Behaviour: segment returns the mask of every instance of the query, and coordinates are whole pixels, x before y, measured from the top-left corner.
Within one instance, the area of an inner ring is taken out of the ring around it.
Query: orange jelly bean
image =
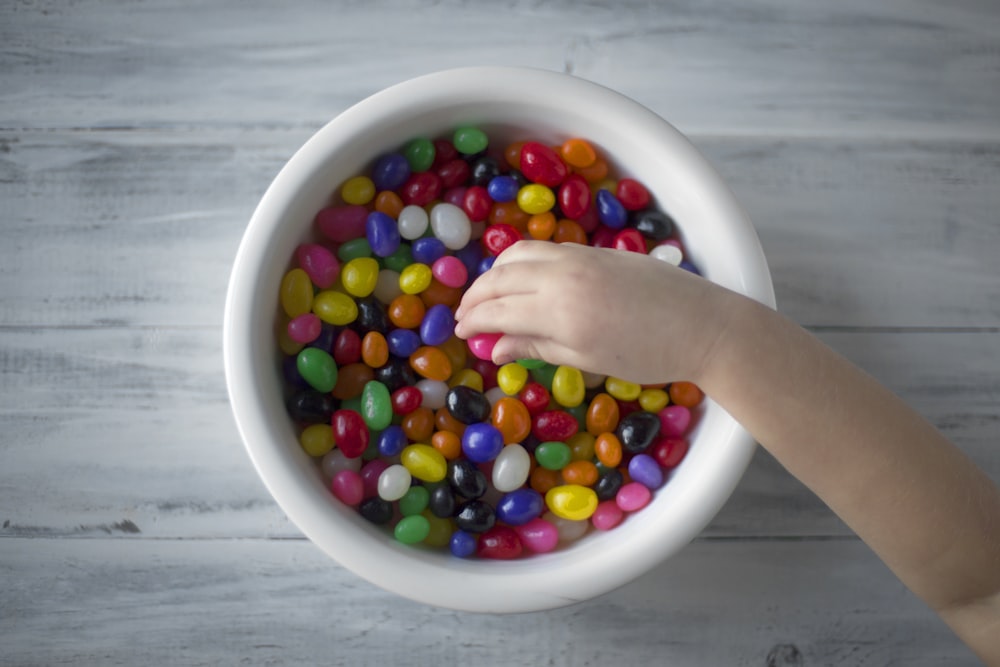
[[[433,278],[430,284],[419,296],[427,308],[440,304],[452,307],[456,306],[460,300],[464,290],[461,288],[450,287]]]
[[[609,468],[617,467],[622,462],[623,450],[622,445],[619,439],[614,433],[607,432],[598,435],[594,443],[595,453],[600,463]]]
[[[704,394],[696,385],[690,382],[679,381],[671,384],[669,388],[669,396],[672,403],[678,405],[690,408],[699,405],[703,399]]]
[[[426,306],[419,296],[412,294],[403,294],[398,296],[390,302],[387,313],[390,320],[397,328],[412,329],[419,327],[426,312]]]
[[[455,434],[460,437],[465,431],[466,425],[452,417],[446,408],[442,407],[436,411],[434,418],[434,422],[437,429],[441,431],[447,431]]]
[[[563,480],[567,484],[576,484],[584,486],[593,486],[597,482],[599,474],[598,470],[595,464],[590,461],[582,460],[577,461],[573,461],[565,466],[561,472]]]
[[[595,436],[608,432],[613,432],[617,427],[620,417],[619,403],[608,393],[600,393],[593,398],[587,410],[585,420],[587,432]]]
[[[434,413],[430,408],[420,407],[404,416],[401,421],[400,425],[409,441],[420,443],[427,442],[432,436],[434,432],[434,425],[435,417]]]
[[[468,346],[465,341],[455,336],[453,336],[438,346],[437,346],[447,357],[451,364],[452,369],[461,369],[465,367],[468,359]]]
[[[510,144],[504,149],[504,158],[508,165],[513,169],[521,170],[520,169],[521,150],[526,142],[522,141],[518,141]]]
[[[508,202],[496,203],[491,208],[488,220],[490,224],[500,224],[505,223],[510,225],[522,232],[527,231],[527,225],[530,215],[521,209],[516,200],[513,200]]]
[[[461,443],[461,439],[459,435],[450,431],[439,430],[434,433],[431,438],[431,446],[443,455],[446,460],[456,460],[462,455]]]
[[[609,170],[606,162],[602,158],[598,157],[591,166],[583,167],[577,167],[572,170],[582,176],[589,183],[595,184],[603,180],[607,177]]]
[[[597,158],[597,153],[591,144],[585,140],[578,138],[571,138],[564,142],[559,148],[559,154],[566,163],[572,167],[579,168],[585,168],[593,165]]]
[[[343,366],[338,369],[337,381],[332,391],[332,395],[338,399],[345,400],[360,396],[366,384],[374,379],[374,372],[371,367],[363,363],[354,363]]]
[[[378,193],[375,199],[375,210],[386,214],[394,219],[398,219],[400,213],[404,207],[404,203],[398,194],[390,190],[386,190]]]
[[[560,472],[556,470],[551,470],[538,465],[532,471],[529,477],[529,485],[537,492],[544,496],[549,490],[562,484],[562,478]]]
[[[520,400],[510,397],[501,397],[493,406],[491,413],[491,423],[499,430],[503,436],[505,444],[521,443],[531,433],[532,421],[530,413]]]
[[[528,234],[535,240],[549,240],[554,234],[556,227],[556,219],[553,213],[548,211],[543,213],[532,215],[529,219],[527,225]]]
[[[552,240],[557,243],[569,243],[587,244],[587,236],[586,232],[577,222],[567,219],[562,219],[556,225]]]
[[[372,368],[378,368],[385,365],[389,359],[389,351],[388,344],[384,336],[380,333],[376,331],[369,331],[364,337],[362,341],[361,352],[363,362]]]
[[[422,377],[430,380],[447,381],[452,373],[452,364],[447,355],[439,347],[427,346],[420,346],[409,358],[409,363],[412,369]]]

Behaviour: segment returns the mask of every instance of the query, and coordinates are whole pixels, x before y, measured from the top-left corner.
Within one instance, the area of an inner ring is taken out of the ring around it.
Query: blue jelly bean
[[[477,545],[477,540],[475,535],[464,531],[458,530],[453,533],[449,542],[449,547],[452,554],[457,557],[462,558],[467,558],[471,556],[475,553]]]
[[[504,495],[496,505],[496,518],[508,524],[515,526],[522,525],[541,515],[545,507],[545,501],[541,494],[533,489],[525,487],[515,490]]]
[[[512,201],[516,198],[520,187],[515,179],[508,175],[500,175],[492,178],[487,185],[487,191],[489,195],[495,202],[502,203]]]
[[[454,333],[455,323],[454,316],[451,308],[443,304],[436,304],[427,309],[420,326],[420,337],[425,345],[434,346],[440,345],[450,339]]]
[[[378,158],[372,170],[370,176],[377,190],[396,190],[403,186],[411,174],[410,165],[404,156],[398,153],[391,153]]]
[[[409,329],[394,329],[387,334],[386,338],[390,353],[396,357],[407,358],[415,352],[422,344],[420,336],[417,332]]]
[[[315,347],[332,354],[334,344],[339,334],[339,329],[334,325],[324,322],[321,325],[321,332],[319,336],[308,345],[308,347]]]
[[[443,241],[435,237],[421,237],[413,241],[411,247],[411,253],[415,262],[421,263],[430,266],[438,259],[442,257],[447,253],[447,249]]]
[[[614,194],[603,188],[597,191],[596,200],[596,207],[600,221],[607,226],[614,229],[620,229],[625,226],[627,219],[627,211]]]
[[[461,443],[463,452],[469,460],[475,463],[484,463],[494,460],[504,448],[504,436],[497,428],[488,423],[478,423],[467,426],[462,436]]]
[[[628,466],[628,472],[633,482],[637,482],[650,489],[654,490],[662,486],[664,479],[663,470],[657,462],[652,456],[645,454],[637,454],[630,459]]]
[[[682,261],[679,265],[680,268],[700,276],[701,274],[700,270],[693,264],[687,261]]]
[[[377,439],[378,452],[383,456],[388,457],[392,457],[400,454],[405,447],[409,444],[406,434],[401,426],[397,425],[390,425],[380,433]]]
[[[496,256],[489,256],[482,259],[479,263],[477,270],[477,275],[481,275],[491,269],[496,260]]]
[[[388,257],[400,249],[401,239],[396,221],[391,216],[379,211],[372,211],[368,216],[366,222],[366,237],[374,255],[381,257]]]
[[[463,248],[455,252],[455,255],[465,266],[469,275],[477,275],[477,269],[484,255],[480,242],[471,242]]]
[[[291,388],[298,389],[307,389],[311,387],[298,371],[296,355],[285,356],[282,365],[283,376],[285,381]]]

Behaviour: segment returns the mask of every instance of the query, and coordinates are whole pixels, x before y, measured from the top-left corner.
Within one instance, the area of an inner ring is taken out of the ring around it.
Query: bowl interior
[[[494,148],[516,140],[533,139],[552,144],[576,135],[592,142],[619,176],[633,176],[648,186],[657,204],[675,218],[688,255],[708,279],[772,305],[773,292],[764,257],[751,224],[717,174],[683,136],[657,115],[615,92],[571,76],[519,68],[470,68],[429,75],[389,88],[350,108],[315,134],[284,167],[265,194],[247,228],[233,270],[227,302],[224,338],[227,381],[238,427],[259,475],[288,516],[307,536],[342,565],[383,588],[429,604],[472,611],[507,612],[557,607],[604,593],[636,577],[685,545],[704,528],[732,492],[753,453],[753,442],[724,410],[706,400],[691,436],[691,450],[648,506],[608,533],[593,531],[571,547],[510,562],[461,560],[444,553],[402,545],[332,497],[315,462],[302,451],[283,404],[279,352],[274,339],[280,281],[298,244],[312,238],[315,212],[334,201],[334,194],[344,180],[365,172],[377,157],[417,137],[445,137],[461,124],[486,129]]]

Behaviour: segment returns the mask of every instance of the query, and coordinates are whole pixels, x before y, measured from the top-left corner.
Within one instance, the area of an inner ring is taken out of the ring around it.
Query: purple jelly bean
[[[415,352],[422,344],[420,336],[417,332],[409,329],[394,329],[387,334],[386,338],[390,353],[395,356],[403,358],[407,358]]]
[[[646,454],[637,454],[628,462],[628,473],[632,480],[639,483],[653,491],[663,485],[664,477],[662,469],[653,457]]]
[[[457,251],[455,255],[466,267],[467,272],[471,275],[477,275],[478,266],[483,257],[483,251],[479,241],[472,241],[463,248]]]
[[[457,530],[452,535],[449,542],[449,548],[452,554],[459,558],[467,558],[471,556],[476,552],[477,544],[477,539],[475,535],[461,530]]]
[[[297,363],[297,355],[291,355],[284,358],[282,364],[282,372],[285,382],[293,388],[300,389],[309,389],[310,385],[301,375],[298,370]]]
[[[420,326],[420,337],[425,345],[436,346],[442,344],[451,338],[454,333],[455,321],[451,308],[443,304],[436,304],[427,309]]]
[[[479,263],[477,270],[477,276],[486,273],[490,269],[491,269],[496,260],[496,256],[489,256],[482,259]]]
[[[339,331],[337,327],[328,323],[323,322],[321,325],[321,331],[318,337],[308,344],[311,347],[315,347],[323,350],[329,353],[332,353]]]
[[[505,494],[497,504],[496,509],[497,518],[512,526],[517,526],[525,524],[542,514],[546,504],[541,494],[530,488],[520,488]]]
[[[381,211],[373,211],[367,216],[366,225],[366,237],[374,255],[381,257],[387,257],[397,251],[400,247],[401,239],[396,220]]]
[[[322,234],[334,242],[343,243],[365,236],[365,230],[368,213],[368,209],[360,205],[345,205],[325,208],[318,212],[315,219],[315,224]]]
[[[411,253],[415,262],[430,265],[447,254],[447,249],[443,242],[439,239],[435,237],[423,237],[413,240],[411,247]]]
[[[462,450],[467,459],[475,463],[484,463],[494,460],[504,448],[504,438],[502,433],[495,427],[488,423],[477,423],[466,426],[461,439]]]
[[[399,455],[405,447],[409,444],[407,436],[401,426],[397,425],[390,425],[380,433],[377,439],[377,445],[379,452],[382,456],[389,457]]]
[[[602,188],[597,192],[596,199],[596,206],[600,222],[613,229],[620,229],[625,226],[627,219],[627,211],[614,194],[607,190]]]
[[[370,176],[378,191],[391,190],[396,190],[403,186],[411,174],[410,165],[404,156],[398,153],[391,153],[378,158],[372,170]]]
[[[452,204],[461,208],[463,204],[467,189],[466,187],[453,187],[446,190],[442,197],[442,201]]]

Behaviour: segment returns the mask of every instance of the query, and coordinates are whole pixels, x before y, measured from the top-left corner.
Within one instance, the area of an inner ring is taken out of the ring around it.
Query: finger
[[[459,306],[456,310],[456,319],[461,319],[468,310],[483,302],[505,296],[534,293],[541,282],[540,272],[545,267],[535,262],[520,262],[513,264],[508,264],[499,267],[495,266],[477,278],[463,295]]]
[[[536,336],[544,334],[544,330],[550,326],[547,309],[541,300],[532,294],[514,294],[487,300],[467,309],[456,322],[455,333],[462,338],[467,338],[479,333],[498,332],[506,334]]]
[[[530,240],[524,239],[515,243],[503,251],[496,259],[493,266],[525,261],[550,261],[554,254],[558,254],[558,244],[547,241]]]

